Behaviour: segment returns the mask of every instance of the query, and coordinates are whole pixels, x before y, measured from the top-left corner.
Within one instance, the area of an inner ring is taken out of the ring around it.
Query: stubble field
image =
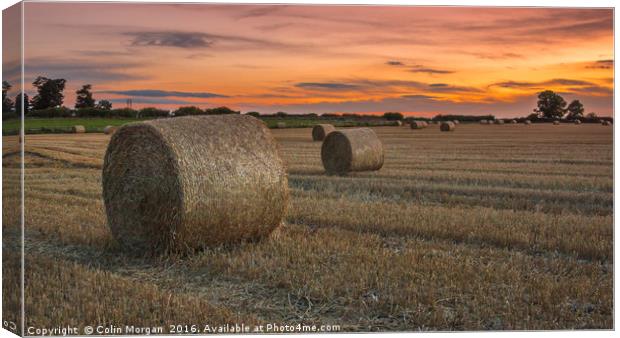
[[[173,324],[221,325],[226,323],[337,324],[344,331],[374,331],[613,328],[613,128],[599,125],[460,125],[455,132],[441,133],[436,125],[419,131],[403,127],[374,127],[385,147],[385,165],[380,171],[326,177],[320,159],[320,142],[312,142],[309,129],[272,129],[288,167],[291,199],[285,225],[264,241],[226,248],[213,248],[190,257],[131,257],[121,251],[107,229],[101,193],[101,164],[109,136],[101,134],[27,136],[25,162],[26,326],[109,325],[166,326]],[[20,245],[16,205],[18,199],[19,159],[9,147],[16,141],[5,136],[3,152],[5,317],[17,309],[19,255]]]

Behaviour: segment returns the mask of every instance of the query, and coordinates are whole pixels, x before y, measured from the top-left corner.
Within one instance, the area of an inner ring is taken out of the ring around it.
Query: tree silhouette
[[[550,90],[547,90],[539,93],[538,98],[537,107],[534,112],[538,113],[547,118],[561,118],[565,112],[566,102],[561,96]]]
[[[91,108],[95,107],[95,101],[93,98],[91,90],[92,88],[91,84],[87,84],[82,86],[82,88],[76,91],[77,96],[76,99],[75,107],[76,109],[83,108]]]
[[[111,110],[112,108],[112,104],[110,101],[106,100],[99,100],[96,106],[98,109],[107,110]]]
[[[567,113],[567,118],[572,119],[576,119],[582,117],[583,117],[584,111],[584,107],[582,103],[578,100],[574,100],[568,105],[567,109],[568,115]]]
[[[65,79],[50,79],[39,75],[32,84],[37,89],[38,93],[32,100],[32,105],[33,109],[42,109],[58,107],[62,105],[64,98],[63,91],[65,87],[66,81]]]
[[[5,114],[10,112],[13,107],[13,103],[8,96],[8,91],[13,87],[7,81],[3,81],[2,84],[2,110]]]
[[[240,112],[238,111],[231,110],[230,108],[223,106],[224,107],[210,108],[205,109],[205,113],[208,115],[213,115],[232,114],[240,114]]]
[[[15,109],[17,113],[17,114],[21,114],[22,105],[22,101],[24,104],[24,115],[28,114],[30,110],[30,103],[28,95],[24,93],[23,96],[23,100],[22,99],[22,95],[20,92],[15,98]]]
[[[384,118],[391,121],[398,120],[403,120],[403,118],[404,118],[402,114],[397,112],[387,112],[383,114],[383,118]]]

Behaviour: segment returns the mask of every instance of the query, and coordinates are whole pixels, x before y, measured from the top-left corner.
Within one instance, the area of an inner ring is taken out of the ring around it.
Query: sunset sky
[[[473,114],[494,114],[499,117],[526,116],[535,106],[537,92],[548,88],[561,93],[567,101],[577,98],[585,105],[586,112],[613,115],[613,12],[609,9],[344,6],[215,5],[185,4],[25,3],[25,55],[26,89],[34,95],[30,82],[38,75],[67,78],[65,106],[73,107],[76,89],[86,83],[92,84],[96,99],[110,99],[116,108],[125,106],[126,98],[133,98],[134,107],[154,106],[171,109],[183,105],[194,105],[204,108],[224,105],[243,111],[304,113],[401,111],[421,116],[440,113]],[[9,60],[5,64],[5,79],[12,80],[11,67],[16,65]]]

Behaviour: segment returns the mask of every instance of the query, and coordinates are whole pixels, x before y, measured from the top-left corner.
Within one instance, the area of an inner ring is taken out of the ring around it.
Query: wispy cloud
[[[420,65],[416,65],[409,69],[409,72],[417,73],[438,74],[450,74],[455,72],[453,71],[440,69],[425,67]]]
[[[140,74],[135,70],[145,65],[135,62],[126,62],[120,61],[103,63],[78,59],[71,59],[55,60],[51,58],[36,58],[32,59],[26,59],[24,66],[27,78],[33,78],[39,75],[55,78],[63,78],[67,80],[89,82],[87,83],[113,81],[130,80],[147,79],[148,77]]]
[[[152,46],[167,47],[190,48],[206,48],[212,45],[213,41],[209,39],[210,37],[208,34],[196,32],[181,32],[164,31],[160,32],[144,32],[126,33],[134,37],[131,43],[132,46]]]
[[[392,66],[404,66],[405,64],[403,62],[395,60],[389,60],[391,61],[387,61],[386,64]]]
[[[490,87],[495,86],[505,88],[540,88],[546,86],[591,86],[596,84],[590,82],[581,80],[569,79],[564,79],[561,78],[557,79],[553,79],[545,81],[537,82],[508,81],[494,83],[490,85]]]
[[[224,98],[229,96],[205,92],[193,92],[171,91],[162,90],[142,89],[132,90],[108,91],[103,91],[103,93],[108,93],[113,94],[130,96],[149,97],[174,97],[197,98]]]
[[[614,65],[614,60],[608,59],[610,60],[600,60],[593,62],[586,66],[586,68],[595,69],[612,69]]]
[[[332,82],[303,82],[295,84],[296,87],[301,88],[305,88],[325,90],[352,90],[360,88],[360,86],[355,84],[344,83]]]
[[[389,66],[398,67],[407,67],[409,72],[417,73],[438,74],[449,74],[454,73],[454,71],[429,67],[424,65],[418,64],[409,65],[401,61],[397,60],[388,60],[385,64]]]
[[[209,49],[217,47],[243,49],[288,48],[298,47],[274,41],[237,35],[232,35],[214,34],[202,32],[170,31],[135,31],[123,33],[132,37],[130,44],[135,47],[167,47],[194,50]]]

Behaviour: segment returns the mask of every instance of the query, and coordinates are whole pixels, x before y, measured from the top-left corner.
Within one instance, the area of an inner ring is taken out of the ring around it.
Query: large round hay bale
[[[278,127],[276,128],[283,129],[281,128],[286,128],[286,123],[284,122],[277,122],[276,126]]]
[[[455,124],[460,124],[460,121],[458,120],[453,120],[452,122]]]
[[[580,120],[576,120],[575,119],[574,124],[578,125],[582,123]]]
[[[607,126],[608,126],[612,125],[611,121],[605,120],[603,122],[602,120],[602,125]]]
[[[554,121],[553,122],[554,125],[559,125],[560,123],[561,122],[556,120]]]
[[[325,171],[329,174],[344,174],[348,172],[378,170],[383,166],[384,158],[384,152],[382,143],[372,129],[368,128],[350,129],[340,130],[330,133],[324,140],[321,151],[321,157]]]
[[[496,120],[495,119],[495,124],[501,125],[505,123],[505,121],[500,119]]]
[[[102,175],[103,195],[108,223],[114,237],[126,248],[139,251],[189,251],[209,246],[257,239],[267,236],[281,223],[288,202],[288,186],[285,166],[278,153],[277,145],[271,133],[262,121],[247,115],[215,115],[182,117],[127,124],[118,129],[112,136],[105,155]]]
[[[118,127],[109,125],[105,127],[103,131],[105,135],[106,134],[113,134],[116,130],[117,128]]]
[[[73,133],[85,133],[86,131],[85,127],[82,125],[75,125],[71,127],[72,134]]]
[[[483,119],[478,122],[481,124],[488,124],[488,121],[484,119]]]
[[[454,131],[456,126],[454,122],[450,121],[445,121],[440,123],[440,131],[444,132],[449,131]]]
[[[517,121],[513,119],[513,120],[510,121],[511,124],[517,124]]]
[[[312,137],[314,141],[321,141],[330,133],[336,130],[334,126],[330,124],[318,124],[313,127],[312,132]]]
[[[530,125],[532,122],[529,120],[525,120],[524,123],[526,125]]]
[[[417,121],[413,120],[415,121],[411,121],[410,127],[412,128],[410,129],[422,129],[427,127],[429,125],[424,121]]]
[[[401,121],[397,120],[398,121],[394,121],[394,125],[397,126],[402,126],[403,124]]]

